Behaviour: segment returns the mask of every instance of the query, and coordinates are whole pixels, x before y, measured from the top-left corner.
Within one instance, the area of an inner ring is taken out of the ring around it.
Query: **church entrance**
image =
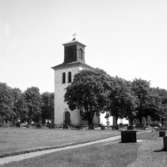
[[[69,111],[65,111],[64,114],[64,123],[63,128],[68,129],[71,125],[71,115]]]

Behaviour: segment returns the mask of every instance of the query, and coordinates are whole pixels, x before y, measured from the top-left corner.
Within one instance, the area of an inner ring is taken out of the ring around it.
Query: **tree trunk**
[[[88,129],[94,129],[94,125],[93,120],[94,116],[94,112],[89,112],[88,115]]]
[[[146,118],[144,117],[142,117],[142,125],[145,129],[146,125]]]
[[[113,129],[118,129],[118,123],[117,125],[118,117],[119,116],[113,116]]]
[[[133,118],[131,117],[129,117],[129,126],[133,126]]]

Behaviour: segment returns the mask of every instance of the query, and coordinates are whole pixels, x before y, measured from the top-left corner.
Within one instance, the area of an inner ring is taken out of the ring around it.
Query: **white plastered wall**
[[[54,79],[55,85],[55,89],[54,106],[54,123],[57,125],[62,125],[64,120],[64,113],[67,108],[68,112],[69,110],[71,115],[71,123],[74,125],[79,125],[80,123],[80,113],[77,111],[76,110],[72,111],[70,111],[69,107],[68,109],[68,105],[64,102],[64,95],[66,91],[66,87],[69,85],[68,80],[68,72],[71,72],[72,74],[72,81],[73,79],[75,74],[79,72],[79,71],[83,69],[79,66],[75,67],[68,68],[60,69],[55,70]],[[66,74],[66,83],[63,84],[62,81],[62,75],[64,71]]]

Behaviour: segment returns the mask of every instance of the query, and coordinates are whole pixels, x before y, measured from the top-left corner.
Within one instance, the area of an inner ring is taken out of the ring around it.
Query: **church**
[[[57,65],[51,68],[54,70],[54,83],[55,87],[54,100],[54,121],[55,125],[59,126],[63,125],[65,118],[65,113],[68,112],[70,113],[70,118],[72,126],[73,125],[80,125],[84,122],[81,117],[80,112],[76,111],[78,110],[70,111],[67,104],[64,101],[64,97],[66,90],[67,86],[73,81],[75,74],[76,74],[82,70],[89,70],[94,68],[90,66],[85,63],[85,48],[86,46],[82,43],[73,38],[73,40],[67,43],[63,44],[64,48],[64,62],[61,64]],[[94,120],[95,124],[97,122],[98,124],[99,119],[95,116]]]
[[[64,48],[64,62],[61,64],[57,65],[51,68],[54,70],[54,84],[55,88],[54,95],[54,124],[58,127],[63,125],[65,120],[66,114],[68,112],[70,116],[70,118],[71,124],[76,126],[85,124],[85,122],[80,115],[80,112],[76,110],[72,111],[68,108],[68,106],[64,100],[64,96],[66,91],[67,86],[72,83],[73,80],[75,75],[76,74],[82,70],[88,70],[95,69],[85,63],[85,48],[86,46],[82,43],[73,38],[73,40],[67,43],[63,44]],[[105,125],[106,125],[106,123],[105,114],[100,114],[100,117],[99,117],[95,115],[94,118],[94,123],[97,124],[101,123]],[[118,123],[128,124],[127,120],[123,119],[119,119]],[[113,119],[111,116],[108,121],[111,126],[113,123]]]

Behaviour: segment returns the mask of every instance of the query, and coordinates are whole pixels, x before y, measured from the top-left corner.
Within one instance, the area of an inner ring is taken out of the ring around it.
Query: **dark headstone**
[[[163,130],[160,130],[159,133],[159,137],[164,137],[166,134],[167,133]]]
[[[42,125],[40,123],[36,123],[36,128],[42,128]]]
[[[125,131],[121,131],[121,142],[124,143],[136,143],[137,138],[136,137],[136,131],[132,130],[127,130]]]
[[[105,130],[105,126],[102,125],[101,128],[101,130]]]
[[[164,136],[163,139],[163,150],[166,151],[167,151],[167,136]]]

